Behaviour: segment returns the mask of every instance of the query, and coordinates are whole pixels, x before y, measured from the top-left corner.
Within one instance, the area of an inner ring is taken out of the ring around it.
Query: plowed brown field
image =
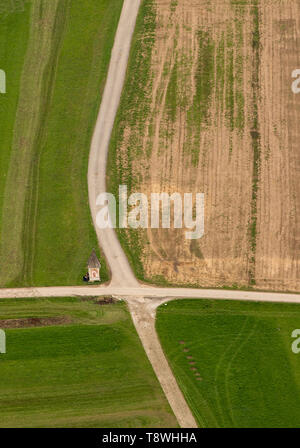
[[[292,93],[292,71],[300,67],[300,0],[254,0],[250,1],[218,0],[144,0],[140,14],[125,87],[112,140],[110,156],[109,186],[115,193],[119,184],[128,184],[129,190],[147,193],[156,192],[205,193],[205,233],[203,238],[191,241],[185,238],[185,229],[120,230],[118,235],[139,277],[152,282],[209,286],[251,286],[264,289],[296,291],[300,289],[300,229],[299,222],[300,188],[298,180],[300,169],[300,96]]]

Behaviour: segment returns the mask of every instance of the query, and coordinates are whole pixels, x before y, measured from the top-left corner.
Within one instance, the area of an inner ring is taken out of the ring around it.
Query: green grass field
[[[74,0],[30,0],[23,3],[24,7],[4,15],[0,13],[0,67],[7,74],[7,93],[0,95],[0,286],[79,284],[81,280],[88,257],[93,247],[97,248],[97,240],[92,224],[88,202],[87,181],[87,168],[91,137],[100,102],[123,0],[88,0],[81,2]],[[102,280],[108,280],[108,273],[103,261]]]
[[[179,300],[162,306],[158,309],[157,322],[157,329],[164,349],[179,384],[195,416],[200,427],[300,427],[300,355],[294,354],[291,349],[292,340],[291,335],[294,329],[300,328],[300,309],[299,305],[205,300]]]
[[[136,333],[125,304],[123,303],[99,306],[92,301],[84,301],[74,298],[61,299],[21,299],[0,301],[0,319],[16,319],[34,317],[68,317],[72,320],[68,325],[30,328],[6,329],[7,353],[0,355],[0,406],[1,412],[0,427],[176,427],[177,423],[157,380]]]

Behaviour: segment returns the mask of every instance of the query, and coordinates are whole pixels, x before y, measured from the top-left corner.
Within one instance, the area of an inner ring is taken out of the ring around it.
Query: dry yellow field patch
[[[292,71],[300,67],[300,2],[296,0],[280,2],[262,2],[261,11],[261,54],[259,115],[261,138],[261,163],[258,208],[258,228],[256,258],[256,280],[259,287],[275,289],[290,289],[300,291],[300,225],[299,221],[300,191],[299,179],[300,169],[300,153],[299,149],[300,135],[300,95],[292,94],[291,85],[293,80],[291,76]]]
[[[297,224],[297,211],[300,189],[297,183],[300,157],[297,141],[299,134],[300,95],[294,95],[291,90],[293,69],[300,68],[300,2],[296,0],[273,1],[261,0],[250,1],[220,0],[146,0],[143,4],[133,48],[130,67],[114,133],[110,159],[116,170],[110,173],[110,184],[126,183],[131,191],[139,191],[149,195],[153,192],[205,193],[205,236],[198,240],[186,240],[184,229],[121,230],[121,240],[134,265],[137,251],[142,254],[139,261],[138,275],[147,281],[206,286],[248,286],[280,290],[299,290],[299,248],[300,228]]]

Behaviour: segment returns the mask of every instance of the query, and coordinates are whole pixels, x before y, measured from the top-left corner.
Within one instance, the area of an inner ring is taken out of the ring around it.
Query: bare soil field
[[[116,193],[118,184],[126,184],[131,192],[143,192],[149,197],[151,192],[186,193],[204,192],[205,196],[205,233],[203,238],[191,241],[185,238],[185,229],[119,230],[120,240],[139,278],[153,283],[219,287],[254,287],[266,289],[298,291],[300,286],[300,264],[299,260],[300,228],[297,213],[300,203],[300,188],[296,178],[300,168],[299,137],[300,96],[291,93],[292,71],[300,67],[300,0],[271,1],[267,0],[242,1],[228,0],[145,0],[141,8],[131,54],[128,73],[110,148],[108,182],[110,190]]]
[[[300,225],[299,221],[300,189],[299,183],[300,161],[299,141],[300,137],[300,95],[291,94],[291,72],[295,69],[300,67],[300,4],[298,0],[280,2],[275,8],[272,2],[263,2],[260,9],[262,26],[261,39],[260,95],[259,112],[261,143],[260,181],[258,198],[257,217],[258,232],[256,252],[256,277],[257,285],[261,287],[269,287],[273,289],[300,289]]]

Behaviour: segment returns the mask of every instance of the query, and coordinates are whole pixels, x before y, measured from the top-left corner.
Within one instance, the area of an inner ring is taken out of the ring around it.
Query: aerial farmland
[[[51,445],[94,446],[157,446],[157,442],[194,446],[205,441],[205,432],[198,428],[300,428],[300,182],[300,0],[0,0],[0,428],[7,428],[11,442],[41,444],[38,431],[18,432],[16,428],[45,428]],[[227,432],[225,437],[236,438],[240,432]],[[58,437],[55,428],[65,428]],[[97,429],[82,432],[74,428]]]

